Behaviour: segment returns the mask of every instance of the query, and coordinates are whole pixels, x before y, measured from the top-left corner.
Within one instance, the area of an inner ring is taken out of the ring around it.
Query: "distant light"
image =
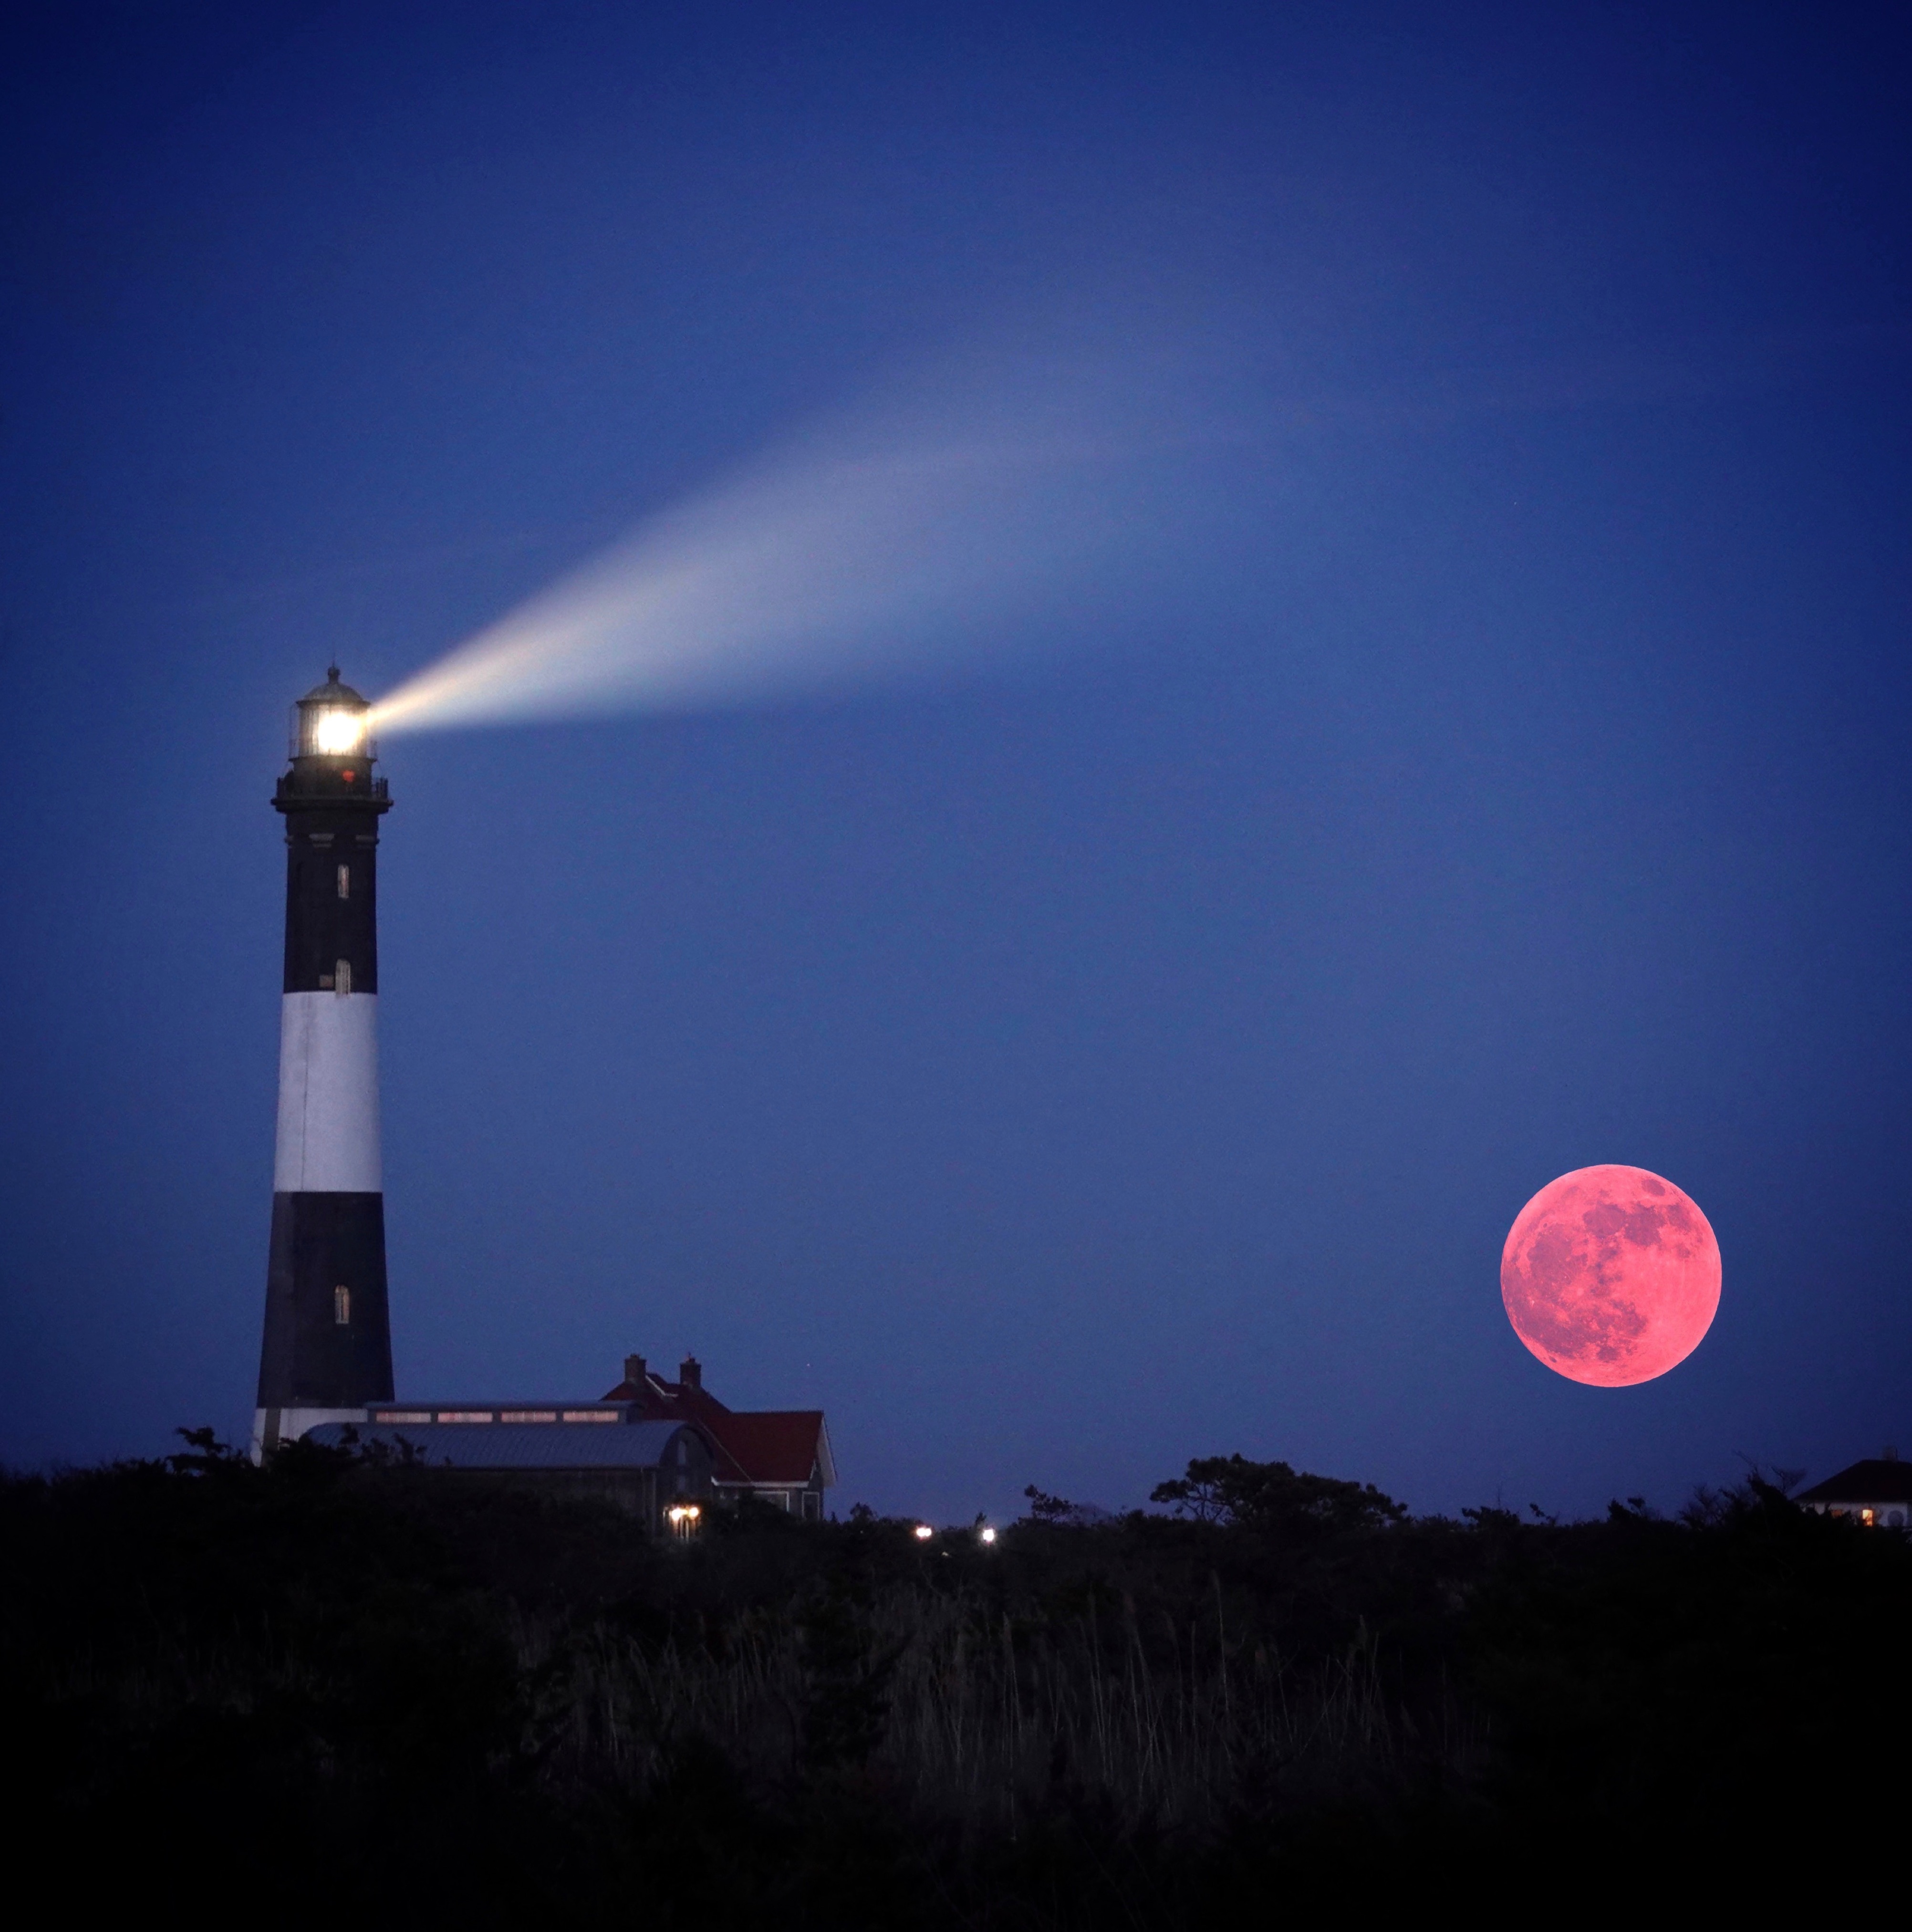
[[[979,1534],[981,1541],[985,1544],[993,1544],[997,1540],[997,1532],[994,1527],[986,1526],[981,1529]]]
[[[363,734],[364,721],[361,714],[332,706],[321,712],[316,724],[314,743],[320,753],[335,755],[348,754],[357,748]]]
[[[913,1533],[916,1539],[921,1541],[925,1541],[931,1538],[934,1533],[933,1528],[928,1524],[919,1523],[915,1526]]]

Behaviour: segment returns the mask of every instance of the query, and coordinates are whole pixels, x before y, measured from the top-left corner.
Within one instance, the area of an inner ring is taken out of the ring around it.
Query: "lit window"
[[[436,1412],[436,1420],[441,1423],[469,1424],[472,1423],[490,1424],[493,1420],[493,1412],[487,1411],[441,1411]]]
[[[336,962],[333,983],[334,990],[341,995],[349,995],[352,991],[352,970],[349,960],[340,959]]]
[[[1864,1508],[1860,1512],[1862,1522],[1864,1526],[1870,1527],[1874,1526],[1875,1520],[1875,1511],[1870,1508]]]
[[[563,1420],[568,1423],[615,1423],[620,1420],[619,1412],[615,1410],[592,1409],[563,1412]]]
[[[349,1288],[344,1286],[338,1286],[334,1288],[334,1300],[335,1324],[340,1326],[349,1325],[351,1317],[351,1296]]]
[[[552,1423],[557,1420],[557,1412],[552,1411],[525,1410],[501,1411],[499,1420],[506,1423]]]
[[[382,1411],[375,1412],[373,1419],[376,1422],[385,1424],[427,1424],[432,1420],[430,1412],[421,1411]]]
[[[349,900],[350,896],[350,867],[347,865],[340,865],[337,870],[337,896],[341,902]]]

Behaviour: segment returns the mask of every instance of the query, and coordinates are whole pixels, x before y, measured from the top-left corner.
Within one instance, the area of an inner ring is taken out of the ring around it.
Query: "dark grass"
[[[1232,1925],[1333,1910],[1488,1904],[1571,1863],[1577,1900],[1625,1892],[1647,1860],[1697,1876],[1756,1855],[1780,1875],[1824,1840],[1896,1842],[1911,1694],[1902,1662],[1912,1612],[1912,1553],[1900,1540],[1800,1511],[1757,1479],[1671,1522],[1617,1504],[1604,1521],[1561,1526],[1484,1510],[1462,1521],[1272,1512],[1218,1523],[1138,1514],[1087,1528],[1031,1519],[989,1549],[960,1531],[922,1545],[895,1522],[802,1526],[763,1512],[715,1519],[696,1546],[647,1544],[614,1509],[297,1448],[259,1472],[203,1439],[175,1460],[7,1480],[0,1496],[4,1567],[4,1689],[11,1758],[29,1774],[10,1812],[14,1865],[106,1903],[474,1928],[613,1912],[653,1925],[1070,1928]]]

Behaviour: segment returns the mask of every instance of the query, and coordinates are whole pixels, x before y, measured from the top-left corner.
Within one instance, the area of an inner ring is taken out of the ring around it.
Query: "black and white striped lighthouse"
[[[367,1403],[391,1399],[394,1390],[387,1297],[377,1062],[376,852],[380,819],[391,805],[385,780],[374,778],[368,704],[333,668],[294,708],[290,770],[279,780],[274,805],[285,821],[287,886],[277,1140],[265,1314],[253,1441],[256,1456],[322,1422],[361,1420]]]

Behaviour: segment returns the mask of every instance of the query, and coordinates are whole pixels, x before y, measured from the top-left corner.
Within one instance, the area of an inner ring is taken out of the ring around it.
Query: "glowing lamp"
[[[997,1540],[997,1531],[992,1526],[985,1526],[979,1531],[979,1539],[984,1545],[992,1545]]]
[[[913,1532],[915,1538],[920,1541],[926,1541],[931,1539],[934,1533],[931,1526],[927,1524],[919,1523],[915,1526]]]
[[[341,710],[329,710],[319,713],[313,734],[316,748],[324,754],[347,754],[357,748],[364,730],[361,718]]]
[[[337,666],[331,667],[326,682],[310,691],[295,705],[291,754],[293,758],[364,758],[368,763],[376,756],[369,737],[371,711],[367,700],[354,689],[342,683]]]

